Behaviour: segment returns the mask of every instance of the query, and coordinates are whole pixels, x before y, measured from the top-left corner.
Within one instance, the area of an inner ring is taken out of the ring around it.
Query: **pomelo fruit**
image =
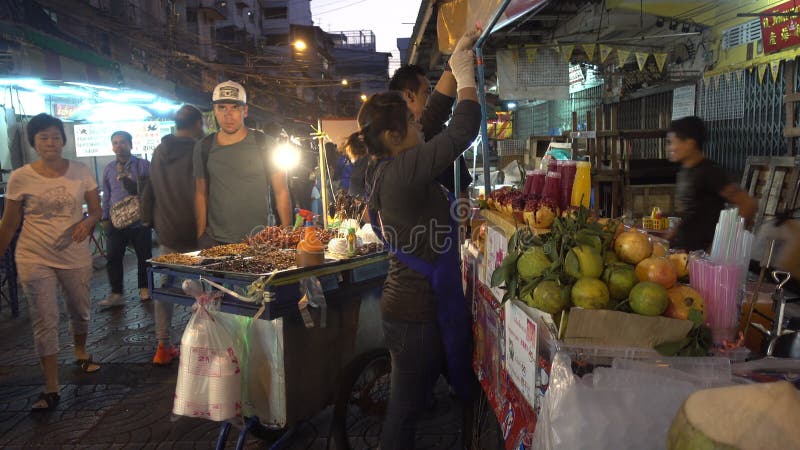
[[[608,289],[604,282],[595,278],[580,278],[573,286],[571,290],[571,297],[573,305],[588,309],[604,309],[609,307],[610,303],[610,297]]]
[[[704,301],[701,295],[694,289],[686,285],[678,284],[667,291],[669,298],[669,303],[664,313],[665,316],[678,319],[688,320],[690,309],[696,309],[703,317],[703,322],[705,322],[706,315]]]
[[[631,290],[639,281],[635,273],[634,267],[623,263],[617,263],[606,267],[603,274],[602,279],[607,285],[611,299],[618,302],[627,299]]]
[[[797,414],[800,409],[800,393],[787,381],[739,385],[697,391],[688,397],[673,420],[667,436],[667,450],[751,450],[774,449],[800,449],[800,431]]]
[[[564,266],[567,274],[574,278],[599,278],[603,271],[603,259],[599,251],[588,245],[582,245],[573,248],[568,252],[565,258]]]
[[[687,253],[682,252],[680,253],[675,253],[668,256],[668,258],[672,263],[675,268],[678,279],[683,278],[689,276],[689,258]]]
[[[621,261],[631,264],[637,264],[641,261],[651,256],[653,248],[648,236],[641,232],[632,230],[621,233],[615,240],[614,245],[614,250]]]
[[[637,314],[649,316],[657,316],[663,314],[669,303],[669,297],[666,289],[659,284],[653,282],[645,281],[637,284],[632,288],[629,294],[630,305],[632,310]]]
[[[530,296],[530,302],[526,301],[528,305],[551,314],[556,314],[564,309],[569,304],[569,293],[563,289],[556,281],[546,280],[538,284]]]
[[[666,289],[673,287],[677,281],[677,274],[673,265],[669,259],[661,257],[650,257],[643,260],[636,265],[636,274],[639,281],[649,281],[657,283],[661,285]]]
[[[522,278],[535,278],[541,276],[542,272],[551,265],[551,261],[544,252],[542,247],[535,246],[525,251],[519,258],[517,262],[517,273]]]

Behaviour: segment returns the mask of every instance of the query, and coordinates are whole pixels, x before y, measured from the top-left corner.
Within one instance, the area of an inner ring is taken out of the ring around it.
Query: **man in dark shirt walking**
[[[195,181],[193,174],[193,152],[196,141],[203,137],[203,120],[201,112],[195,107],[187,105],[178,110],[175,117],[176,132],[162,138],[162,143],[155,149],[150,169],[150,176],[144,186],[141,197],[141,208],[142,220],[144,224],[153,226],[158,236],[161,254],[191,251],[197,249],[196,224],[194,210]],[[153,362],[156,366],[169,364],[178,354],[177,350],[171,345],[170,330],[173,307],[171,303],[159,301],[155,304],[156,337],[159,343]]]
[[[696,250],[710,250],[720,212],[727,202],[739,208],[740,215],[750,222],[758,209],[755,200],[733,182],[725,171],[704,155],[703,148],[706,133],[702,118],[691,116],[673,121],[667,136],[670,160],[679,163],[682,167],[677,178],[676,202],[678,215],[681,219],[680,226],[669,235],[673,248],[691,251]]]

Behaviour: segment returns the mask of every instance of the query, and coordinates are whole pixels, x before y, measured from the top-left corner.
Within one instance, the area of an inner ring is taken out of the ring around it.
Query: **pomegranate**
[[[673,287],[677,281],[677,274],[673,265],[668,258],[650,257],[638,263],[635,270],[638,280],[642,282],[647,281],[654,282],[661,285],[666,289]]]
[[[697,310],[702,315],[704,323],[706,317],[704,300],[698,292],[689,286],[678,284],[667,291],[669,298],[669,303],[664,313],[665,316],[678,319],[687,320],[691,309]]]
[[[531,228],[546,229],[550,228],[558,212],[558,207],[551,199],[542,199],[540,200],[530,199],[525,203],[524,214],[524,220]]]
[[[669,259],[672,263],[676,270],[677,275],[679,279],[689,276],[689,261],[688,254],[684,252],[681,253],[676,253],[669,255]]]
[[[620,260],[630,264],[637,264],[641,261],[651,256],[653,248],[649,238],[646,234],[637,231],[631,230],[622,233],[617,237],[614,243],[614,249]]]

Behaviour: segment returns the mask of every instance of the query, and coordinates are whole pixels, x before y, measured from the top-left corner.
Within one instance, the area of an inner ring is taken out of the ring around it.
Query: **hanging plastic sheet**
[[[477,24],[486,24],[502,4],[504,0],[455,0],[441,3],[439,7],[439,14],[437,20],[437,32],[440,51],[445,54],[450,54],[456,43],[466,30],[471,29]],[[543,6],[548,2],[545,0],[512,0],[501,15],[493,30],[497,30],[509,24],[523,15]]]

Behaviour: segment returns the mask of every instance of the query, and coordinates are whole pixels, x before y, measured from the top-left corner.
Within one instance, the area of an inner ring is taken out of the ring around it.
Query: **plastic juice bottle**
[[[586,161],[578,161],[576,167],[576,172],[571,195],[571,206],[583,206],[588,208],[590,204],[591,188],[591,164]]]
[[[347,248],[349,256],[355,256],[356,252],[356,233],[354,228],[349,228],[347,238]]]
[[[542,194],[542,198],[552,200],[557,206],[560,205],[561,185],[561,175],[557,172],[548,172],[545,178],[545,183]]]

